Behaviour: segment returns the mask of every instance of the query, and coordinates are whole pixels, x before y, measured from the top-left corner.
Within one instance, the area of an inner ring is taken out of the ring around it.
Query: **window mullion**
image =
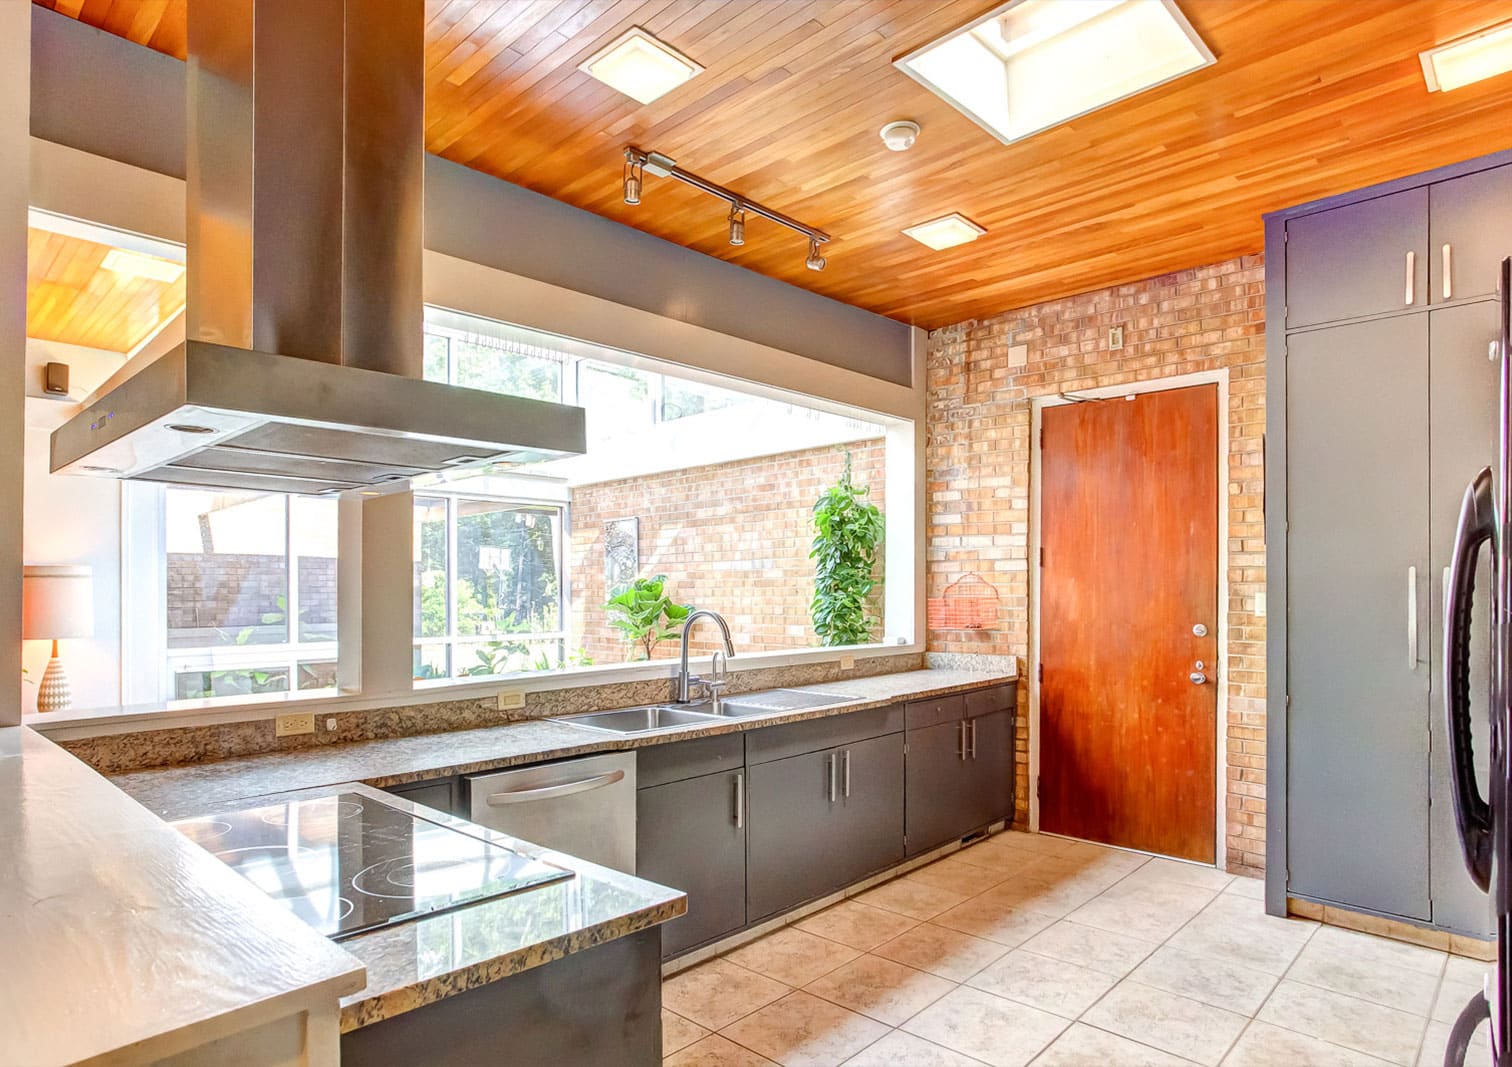
[[[447,497],[445,515],[446,543],[445,580],[447,612],[447,624],[449,673],[455,677],[457,645],[455,640],[459,635],[456,588],[458,568],[457,545],[458,503],[456,497]]]

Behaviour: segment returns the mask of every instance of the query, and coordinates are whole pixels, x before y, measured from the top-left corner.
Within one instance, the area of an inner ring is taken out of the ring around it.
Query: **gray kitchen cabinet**
[[[918,855],[1011,816],[1013,803],[1013,756],[1016,719],[1016,688],[1012,684],[973,691],[943,700],[907,704],[906,852],[910,855]]]
[[[1289,335],[1286,349],[1287,507],[1288,629],[1288,867],[1292,892],[1409,918],[1429,920],[1428,733],[1429,636],[1428,321],[1422,315],[1370,321]]]
[[[1387,312],[1428,303],[1428,190],[1421,187],[1287,220],[1284,231],[1287,248],[1285,322],[1287,329]]]
[[[842,888],[903,858],[904,806],[904,756],[901,732],[855,740],[841,745],[749,765],[747,906],[751,923]],[[752,733],[777,733],[786,727]],[[762,747],[775,739],[762,738]]]
[[[917,855],[956,839],[973,829],[964,815],[965,719],[958,719],[907,732],[906,831],[907,855]]]
[[[835,750],[840,784],[834,832],[834,868],[830,890],[840,889],[901,861],[904,857],[905,756],[903,735],[897,733],[864,740]]]
[[[449,814],[466,817],[468,813],[462,809],[458,799],[458,778],[452,777],[428,780],[386,787],[385,791],[412,802]]]
[[[1014,772],[1015,709],[989,713],[968,719],[968,757],[965,762],[965,779],[963,817],[968,821],[967,832],[980,829],[994,822],[1010,818],[1013,810]]]
[[[1267,418],[1266,434],[1267,692],[1266,910],[1280,916],[1293,896],[1482,937],[1491,933],[1489,901],[1475,889],[1464,869],[1453,812],[1442,682],[1444,583],[1461,501],[1472,476],[1495,457],[1498,365],[1488,347],[1496,335],[1498,263],[1512,248],[1512,151],[1501,153],[1266,216]],[[1478,776],[1486,781],[1489,564],[1478,569],[1471,668],[1471,715]],[[1404,252],[1416,250],[1410,294]]]
[[[1494,464],[1497,421],[1498,363],[1486,357],[1498,330],[1496,303],[1487,301],[1434,310],[1429,316],[1430,408],[1431,575],[1433,583],[1431,608],[1430,741],[1431,820],[1430,889],[1434,924],[1487,939],[1495,934],[1490,899],[1473,884],[1463,862],[1453,813],[1442,678],[1444,577],[1450,564],[1456,519],[1465,487],[1479,469]],[[1489,674],[1491,567],[1488,548],[1483,547],[1474,596],[1475,635],[1471,647],[1471,696],[1473,745],[1482,795],[1489,795]]]
[[[1512,251],[1512,166],[1503,166],[1435,183],[1429,187],[1430,284],[1429,297],[1433,304],[1495,294],[1500,261]]]
[[[712,941],[742,928],[746,922],[746,836],[744,810],[744,769],[734,769],[655,785],[637,790],[637,876],[682,890],[689,897],[687,914],[662,926],[662,956],[666,958]]]
[[[748,839],[747,908],[749,921],[755,922],[829,892],[833,884],[829,868],[838,834],[832,792],[835,786],[834,750],[821,750],[750,766],[748,804],[750,823]]]

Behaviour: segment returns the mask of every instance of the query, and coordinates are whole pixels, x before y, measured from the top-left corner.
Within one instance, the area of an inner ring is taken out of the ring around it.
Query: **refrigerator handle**
[[[1472,744],[1470,696],[1470,644],[1472,633],[1472,606],[1478,554],[1483,543],[1494,542],[1496,531],[1492,469],[1483,467],[1465,492],[1456,529],[1449,580],[1444,591],[1445,616],[1444,687],[1453,806],[1465,863],[1473,881],[1484,891],[1489,891],[1492,854],[1492,820],[1489,805],[1480,794],[1476,782]]]

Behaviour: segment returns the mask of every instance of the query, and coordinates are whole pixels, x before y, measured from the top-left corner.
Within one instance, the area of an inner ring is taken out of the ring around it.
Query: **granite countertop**
[[[258,799],[270,803],[349,792],[363,793],[396,807],[571,871],[573,878],[430,917],[399,923],[345,939],[336,945],[366,966],[366,986],[341,998],[340,1027],[344,1033],[682,916],[686,910],[686,896],[682,892],[526,842],[357,783],[343,783]]]
[[[380,788],[454,774],[466,774],[603,751],[623,750],[865,710],[905,700],[932,697],[1017,680],[1014,674],[948,669],[929,668],[913,671],[841,680],[793,688],[852,697],[851,702],[819,709],[756,715],[636,737],[610,734],[548,719],[536,719],[476,729],[350,743],[124,773],[112,777],[113,784],[167,819],[199,814],[233,802],[274,793],[358,781]]]
[[[27,727],[0,727],[0,819],[0,938],[7,962],[0,972],[0,1062],[37,1065],[102,1060],[120,1064],[153,1062],[209,1040],[282,1016],[333,1007],[338,997],[355,993],[364,983],[362,964],[126,796],[93,770]]]

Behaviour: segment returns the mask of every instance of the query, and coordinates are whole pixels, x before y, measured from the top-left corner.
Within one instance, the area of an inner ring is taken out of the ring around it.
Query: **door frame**
[[[1102,399],[1212,384],[1217,386],[1217,468],[1216,641],[1218,650],[1213,672],[1217,692],[1214,782],[1216,798],[1214,833],[1215,868],[1226,870],[1227,755],[1226,740],[1228,701],[1227,675],[1229,594],[1228,587],[1228,527],[1229,369],[1223,368],[1118,385],[1073,390],[1075,397]],[[1029,548],[1030,631],[1028,684],[1029,814],[1031,832],[1039,831],[1040,700],[1039,696],[1041,572],[1037,562],[1041,545],[1041,450],[1039,445],[1043,409],[1076,402],[1054,394],[1031,398],[1030,457],[1030,515]]]

